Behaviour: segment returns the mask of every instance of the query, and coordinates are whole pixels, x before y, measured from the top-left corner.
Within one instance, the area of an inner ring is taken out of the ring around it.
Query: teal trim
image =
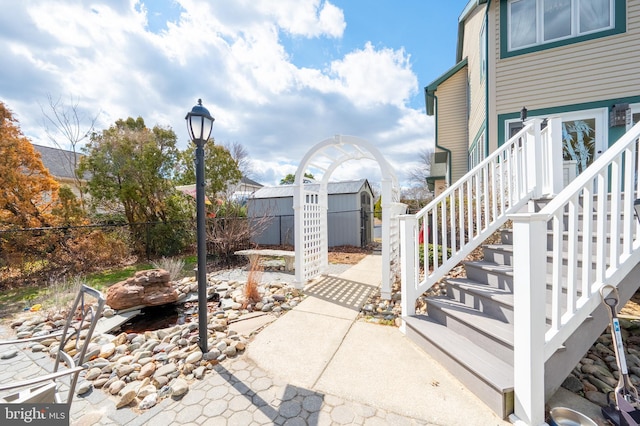
[[[476,134],[471,145],[468,150],[468,157],[476,148],[478,144],[479,140],[484,133],[485,136],[485,147],[486,145],[486,140],[488,139],[488,135],[486,133],[486,119],[485,121]],[[483,158],[486,158],[487,153],[486,149],[483,154]],[[467,167],[469,171],[470,169],[470,165],[468,161],[468,165]],[[483,150],[486,148],[482,146]]]
[[[465,59],[459,62],[450,69],[427,86],[425,88],[425,95],[426,107],[427,115],[431,116],[434,115],[435,110],[434,107],[435,92],[440,84],[441,84],[457,73],[461,69],[467,65],[467,57]]]
[[[474,137],[473,141],[469,150],[470,151],[472,150],[477,143],[481,136],[482,136],[483,132],[486,133],[486,120]]]
[[[451,150],[442,146],[438,145],[438,122],[436,116],[435,121],[435,126],[434,130],[435,138],[435,148],[440,149],[448,153],[447,158],[448,166],[447,164],[448,172],[447,184],[451,184],[452,168]],[[428,97],[432,98],[432,103],[437,106],[437,96],[432,92],[426,92]]]
[[[507,0],[500,0],[500,58],[507,58],[554,48],[556,47],[568,45],[596,39],[626,32],[626,0],[615,0],[614,7],[615,7],[614,16],[615,23],[614,28],[610,29],[569,38],[552,42],[538,44],[538,45],[512,51],[508,51],[508,15]]]
[[[478,6],[482,4],[490,3],[490,0],[470,0],[465,7],[462,12],[458,19],[458,32],[456,50],[456,62],[462,60],[463,45],[464,41],[464,24],[469,14]]]
[[[528,115],[542,117],[548,115],[600,108],[606,108],[610,109],[612,105],[620,103],[640,103],[640,95],[628,97],[582,103],[555,107],[532,110],[528,110]],[[507,113],[498,115],[497,123],[498,127],[498,147],[505,143],[505,124],[507,120],[519,119],[521,112],[517,112]],[[614,143],[621,135],[618,127],[609,128],[609,144]]]
[[[488,25],[489,25],[488,16],[491,5],[491,0],[488,0],[487,5],[485,9],[485,28],[487,35],[485,39],[486,43],[486,54],[487,54],[485,74],[485,118],[484,125],[486,133],[485,142],[485,158],[489,153],[490,148],[489,141],[489,126],[488,122],[489,112],[489,74],[490,70],[489,65],[489,35],[490,33]]]

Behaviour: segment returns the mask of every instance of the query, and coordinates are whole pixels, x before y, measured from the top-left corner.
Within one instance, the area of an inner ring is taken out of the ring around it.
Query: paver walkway
[[[380,256],[367,256],[362,262],[332,277],[326,278],[306,290],[308,297],[294,309],[266,326],[249,344],[244,354],[233,359],[227,359],[206,374],[202,380],[191,383],[188,393],[180,400],[166,399],[144,413],[129,407],[115,410],[116,400],[99,389],[74,399],[71,411],[71,425],[241,425],[375,425],[504,426],[509,424],[496,416],[451,375],[399,332],[397,328],[366,323],[357,320],[358,306],[366,300],[365,294],[380,285]],[[0,360],[0,382],[41,373],[41,366],[51,362],[46,354],[22,351],[19,359]]]

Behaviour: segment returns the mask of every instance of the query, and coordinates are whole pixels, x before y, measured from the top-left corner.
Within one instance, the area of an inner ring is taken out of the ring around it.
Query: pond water
[[[143,308],[140,314],[133,317],[117,329],[112,332],[118,334],[123,332],[128,333],[143,333],[146,331],[157,330],[183,324],[197,319],[197,303],[188,302],[183,304],[171,304],[167,305]]]

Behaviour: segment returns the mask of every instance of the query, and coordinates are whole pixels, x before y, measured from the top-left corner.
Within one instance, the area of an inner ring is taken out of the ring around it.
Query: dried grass
[[[251,262],[246,284],[244,289],[244,293],[246,300],[250,303],[255,303],[261,300],[261,298],[258,290],[258,286],[261,280],[262,275],[264,268],[262,265],[261,259],[259,256]]]
[[[169,258],[163,257],[156,261],[152,262],[153,266],[158,269],[162,269],[168,272],[170,276],[170,281],[175,281],[180,278],[186,262],[182,259],[176,258]]]

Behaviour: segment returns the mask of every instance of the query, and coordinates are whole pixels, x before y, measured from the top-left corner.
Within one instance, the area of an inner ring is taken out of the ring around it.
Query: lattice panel
[[[321,273],[323,249],[323,240],[325,233],[326,223],[323,223],[323,209],[319,202],[319,194],[312,192],[304,192],[303,215],[303,231],[304,279],[309,280],[316,277]],[[326,222],[326,214],[324,220]]]

